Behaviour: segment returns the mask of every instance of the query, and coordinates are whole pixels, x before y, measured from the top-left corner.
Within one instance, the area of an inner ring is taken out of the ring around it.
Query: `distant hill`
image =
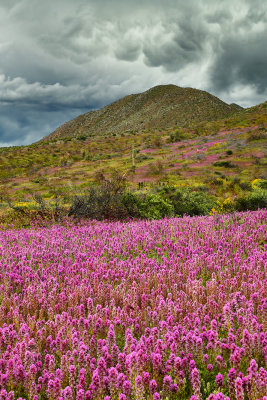
[[[145,130],[153,131],[162,130],[179,126],[179,127],[190,128],[195,124],[201,122],[206,122],[229,117],[243,108],[235,104],[228,105],[218,98],[205,91],[191,88],[183,88],[173,85],[161,85],[152,88],[142,93],[127,96],[103,108],[96,111],[90,111],[64,124],[48,136],[41,141],[49,141],[55,139],[63,139],[67,137],[78,137],[82,135],[86,137],[99,136],[105,135],[110,136],[119,133],[126,133],[141,132]]]
[[[69,195],[86,189],[102,174],[109,176],[113,170],[126,175],[131,188],[139,188],[139,182],[149,187],[160,182],[190,187],[200,187],[222,199],[233,197],[250,190],[256,181],[266,186],[267,174],[266,142],[267,136],[267,102],[245,109],[235,105],[228,105],[210,94],[194,89],[183,89],[172,85],[155,87],[144,93],[128,96],[100,110],[87,113],[63,125],[41,141],[28,146],[0,148],[0,218],[1,216],[1,198],[8,196],[13,199],[30,199],[32,193],[38,193],[48,198],[56,197],[56,193]],[[133,154],[135,154],[135,164],[133,169]]]

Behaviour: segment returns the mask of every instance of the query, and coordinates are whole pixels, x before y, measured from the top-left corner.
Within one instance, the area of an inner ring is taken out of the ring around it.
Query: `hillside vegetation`
[[[239,106],[229,106],[208,93],[190,89],[183,89],[171,85],[153,88],[143,94],[128,96],[99,111],[86,114],[63,126],[42,141],[28,146],[0,148],[0,194],[3,212],[8,198],[16,202],[28,202],[36,192],[45,199],[63,196],[66,203],[70,203],[70,197],[86,190],[102,176],[109,178],[114,171],[126,177],[129,190],[137,190],[142,193],[161,190],[165,186],[172,187],[176,190],[184,188],[205,192],[223,202],[227,199],[233,200],[244,195],[248,195],[256,188],[266,189],[266,148],[267,102],[251,108],[234,111]],[[81,123],[80,128],[76,130],[75,125],[79,119],[94,118],[95,114],[102,115],[103,126],[99,123],[92,124],[90,136],[84,134],[85,125]],[[120,120],[119,130],[126,121],[139,121],[140,115],[146,115],[139,130],[133,122],[130,128],[119,133],[111,133],[116,120]],[[176,119],[179,107],[184,109],[184,117],[187,121],[187,127],[180,126],[170,127]],[[220,119],[211,120],[214,109],[217,117],[221,112]],[[162,118],[168,108],[169,117]],[[182,101],[182,93],[187,93],[187,97]],[[70,126],[73,126],[73,133],[70,137]],[[111,130],[104,131],[103,125]],[[183,101],[189,102],[187,108]],[[200,107],[196,107],[197,98]],[[231,113],[222,117],[222,113]],[[200,98],[206,101],[201,103]]]

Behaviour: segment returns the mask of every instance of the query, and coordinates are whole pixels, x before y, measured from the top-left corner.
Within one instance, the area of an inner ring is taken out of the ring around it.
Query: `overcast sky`
[[[246,107],[265,101],[267,97],[267,24],[266,1],[260,0],[0,0],[0,146],[8,145],[29,144],[50,133],[63,123],[88,110],[99,108],[128,94],[140,92],[159,84],[171,83],[184,87],[193,87],[209,91],[229,103],[234,102]]]

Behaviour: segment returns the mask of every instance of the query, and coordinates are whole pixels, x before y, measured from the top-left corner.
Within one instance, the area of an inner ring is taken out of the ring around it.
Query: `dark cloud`
[[[230,92],[236,87],[253,88],[254,96],[258,93],[260,101],[266,99],[267,91],[267,54],[266,50],[267,36],[267,14],[262,3],[246,1],[248,7],[241,11],[236,18],[231,20],[230,17],[219,22],[221,34],[217,40],[216,52],[209,71],[210,81],[210,89],[220,94]],[[231,24],[226,23],[230,20]]]
[[[51,132],[59,125],[82,112],[100,107],[127,94],[139,92],[158,84],[172,83],[207,90],[228,102],[235,102],[247,107],[266,100],[266,73],[267,67],[266,44],[267,40],[266,31],[267,20],[264,2],[257,0],[186,0],[127,0],[47,0],[37,4],[36,0],[0,0],[0,144],[30,143]]]
[[[17,145],[23,145],[35,142],[43,137],[45,132],[52,132],[55,128],[57,126],[89,110],[87,108],[75,109],[67,108],[69,109],[60,109],[54,106],[40,107],[38,104],[35,108],[33,104],[31,108],[24,105],[16,106],[16,110],[14,113],[14,107],[11,105],[0,106],[0,146]]]
[[[154,37],[147,42],[144,47],[145,63],[149,66],[163,66],[167,71],[174,72],[180,70],[189,64],[196,62],[206,54],[204,50],[206,33],[204,29],[200,24],[190,21],[191,17],[189,16],[184,20],[178,21],[174,21],[170,24],[161,24]]]
[[[264,46],[266,46],[267,40],[267,32],[263,34],[256,33],[251,35],[251,37],[236,38],[225,38],[221,44],[221,50],[214,63],[211,70],[211,76],[213,88],[219,92],[232,87],[236,82],[245,85],[253,84],[257,93],[265,93],[267,86],[267,52],[263,52]]]

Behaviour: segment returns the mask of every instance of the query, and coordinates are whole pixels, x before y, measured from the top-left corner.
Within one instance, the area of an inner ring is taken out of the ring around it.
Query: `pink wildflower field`
[[[72,400],[189,399],[244,400],[267,399],[267,373],[266,369],[267,347],[266,320],[267,305],[266,296],[266,209],[260,211],[203,217],[165,219],[160,221],[104,222],[93,221],[75,225],[71,223],[49,227],[14,230],[0,231],[0,400],[24,399],[35,400]]]

